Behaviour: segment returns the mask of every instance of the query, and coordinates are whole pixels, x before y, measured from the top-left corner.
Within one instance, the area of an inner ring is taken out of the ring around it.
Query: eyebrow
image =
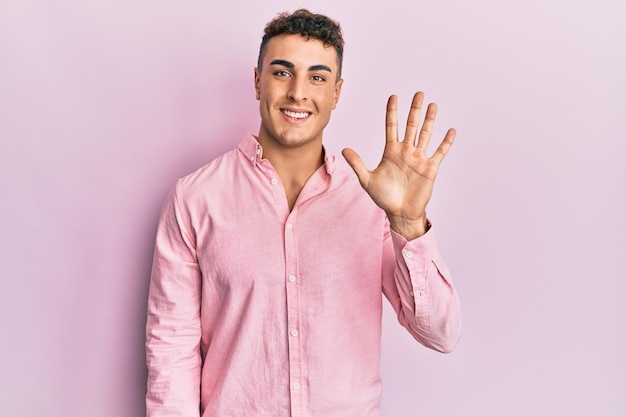
[[[286,67],[291,69],[295,68],[295,65],[291,62],[285,60],[279,59],[275,59],[270,62],[270,65],[278,65]],[[329,67],[325,65],[320,64],[318,65],[314,65],[309,67],[308,70],[311,71],[326,71],[330,73],[332,73],[332,71]]]

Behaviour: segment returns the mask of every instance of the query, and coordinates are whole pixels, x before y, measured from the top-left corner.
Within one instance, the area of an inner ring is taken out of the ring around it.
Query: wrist
[[[430,229],[431,225],[427,218],[425,212],[424,215],[417,219],[409,219],[399,216],[388,216],[391,229],[403,237],[408,241],[415,239],[425,234]]]

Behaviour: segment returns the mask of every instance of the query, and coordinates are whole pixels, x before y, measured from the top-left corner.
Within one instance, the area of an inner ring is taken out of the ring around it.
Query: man
[[[381,291],[388,298],[402,324],[421,344],[445,352],[452,350],[460,335],[457,297],[448,272],[439,255],[433,233],[425,213],[438,168],[453,141],[456,132],[450,129],[432,157],[425,156],[435,117],[436,105],[429,105],[422,128],[417,134],[424,94],[418,92],[413,99],[404,140],[397,141],[396,97],[388,99],[386,145],[380,165],[373,171],[367,170],[354,150],[342,151],[354,172],[326,152],[322,143],[323,130],[340,98],[343,42],[339,25],[328,18],[301,10],[281,15],[267,25],[254,75],[257,100],[260,104],[261,124],[258,136],[247,135],[237,148],[178,181],[164,206],[158,231],[148,307],[147,340],[148,383],[147,406],[148,416],[269,416],[363,417],[380,415],[381,384],[379,370],[382,300]]]

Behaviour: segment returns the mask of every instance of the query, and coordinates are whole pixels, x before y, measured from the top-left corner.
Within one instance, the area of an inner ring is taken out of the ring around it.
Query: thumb
[[[355,172],[358,178],[361,185],[365,188],[369,181],[370,176],[370,172],[367,168],[358,154],[353,150],[349,148],[342,149],[342,154],[347,162]]]

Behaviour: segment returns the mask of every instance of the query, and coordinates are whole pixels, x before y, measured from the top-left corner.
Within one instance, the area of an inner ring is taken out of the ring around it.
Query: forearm
[[[444,352],[450,352],[456,345],[460,336],[460,320],[458,296],[452,282],[449,271],[438,252],[433,230],[419,238],[409,242],[397,233],[391,232],[391,239],[393,243],[395,265],[392,283],[387,284],[386,295],[394,306],[400,322],[418,341],[428,347]]]
[[[193,344],[191,335],[176,338],[181,340],[162,340],[155,331],[148,338],[146,349],[148,372],[146,403],[146,417],[170,417],[174,416],[185,417],[199,417],[200,389],[201,361],[198,343]]]

